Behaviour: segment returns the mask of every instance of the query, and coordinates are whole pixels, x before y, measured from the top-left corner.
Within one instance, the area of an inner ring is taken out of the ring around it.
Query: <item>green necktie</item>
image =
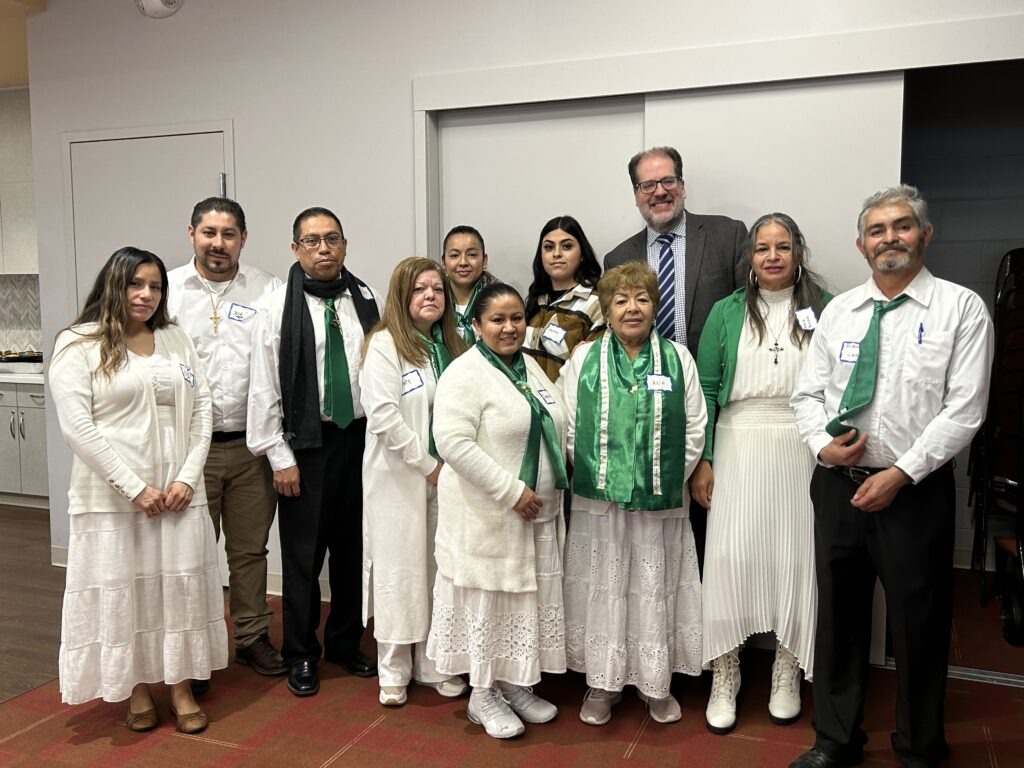
[[[866,333],[859,345],[859,353],[839,405],[837,416],[827,424],[826,431],[835,438],[853,429],[855,434],[850,443],[859,437],[859,430],[842,422],[860,413],[872,401],[877,376],[878,350],[881,316],[903,304],[909,297],[905,293],[888,302],[874,301],[873,314]]]
[[[344,428],[352,422],[354,413],[347,358],[334,300],[326,298],[324,316],[326,331],[324,373],[324,390],[323,405],[324,413],[338,426]]]

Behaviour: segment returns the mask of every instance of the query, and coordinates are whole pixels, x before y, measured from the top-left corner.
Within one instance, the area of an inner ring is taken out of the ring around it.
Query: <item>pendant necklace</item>
[[[212,311],[209,319],[212,323],[214,335],[218,335],[219,329],[219,323],[223,317],[219,315],[219,307],[238,274],[237,268],[235,274],[221,292],[216,292],[205,278],[197,272],[197,274],[208,294],[210,300]],[[214,298],[215,294],[217,298]]]
[[[779,338],[781,334],[781,330],[777,332],[775,330],[768,321],[768,313],[766,313],[764,320],[766,327],[774,338],[774,346],[768,347],[768,351],[774,354],[773,364],[778,365],[778,356],[780,352],[784,351],[784,348],[779,345]],[[783,323],[783,331],[785,327],[785,323]]]

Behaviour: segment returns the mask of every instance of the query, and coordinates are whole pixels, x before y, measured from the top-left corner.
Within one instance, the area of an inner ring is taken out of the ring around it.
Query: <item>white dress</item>
[[[62,701],[73,705],[97,698],[112,702],[126,700],[137,683],[177,683],[191,678],[208,679],[212,670],[227,667],[227,637],[221,579],[217,563],[215,536],[206,503],[193,504],[180,513],[166,512],[152,519],[141,512],[89,512],[70,516],[70,533],[59,664]],[[159,447],[154,446],[154,466],[160,466],[159,488],[163,489],[177,476],[178,466],[156,459],[175,455],[175,401],[171,378],[179,375],[177,365],[158,350],[150,359],[129,354],[128,367],[152,380],[157,404]]]
[[[617,503],[589,500],[574,494],[566,548],[564,591],[566,622],[567,665],[572,670],[586,673],[588,686],[609,691],[620,691],[629,684],[650,698],[661,699],[669,696],[672,676],[676,672],[694,676],[701,674],[701,613],[702,593],[694,538],[688,515],[689,495],[686,491],[682,508],[656,511],[623,511]],[[707,412],[694,363],[685,348],[675,344],[683,365],[686,387],[686,450],[687,478],[695,467],[703,448]],[[579,345],[563,371],[564,397],[570,416],[570,456],[574,446],[577,383],[582,362],[593,342]]]
[[[554,472],[544,444],[540,446],[537,492],[545,506],[534,522],[523,521],[513,509],[524,487],[518,476],[530,426],[530,407],[506,376],[487,362],[473,347],[447,368],[438,385],[434,416],[434,436],[444,461],[439,482],[439,516],[436,551],[438,569],[433,592],[433,613],[426,653],[443,675],[469,674],[472,687],[489,687],[498,681],[531,687],[540,681],[542,672],[565,672],[565,636],[562,591],[562,551],[564,528],[561,506],[562,492],[554,489]],[[556,391],[536,362],[527,356],[525,360],[530,387],[549,411],[561,440],[564,435],[564,410]]]
[[[812,673],[817,594],[814,570],[813,511],[808,489],[815,461],[799,436],[789,402],[808,344],[801,349],[790,339],[792,290],[761,293],[768,303],[766,336],[761,344],[748,322],[744,322],[739,342],[736,371],[729,402],[721,411],[715,434],[713,465],[715,483],[708,521],[704,575],[704,663],[740,646],[751,634],[774,631],[780,643],[796,656],[808,677]],[[777,342],[782,349],[776,354],[770,348]]]

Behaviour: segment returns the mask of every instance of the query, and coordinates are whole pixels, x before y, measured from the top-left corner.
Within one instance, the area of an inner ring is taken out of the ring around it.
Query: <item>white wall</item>
[[[248,261],[283,275],[289,262],[288,235],[292,216],[306,205],[323,204],[336,209],[345,224],[352,270],[375,285],[386,285],[391,265],[414,251],[414,146],[412,80],[423,74],[527,65],[827,34],[1020,13],[1020,0],[980,0],[968,6],[958,0],[866,0],[852,5],[801,0],[760,6],[729,0],[717,4],[656,0],[640,8],[613,0],[522,0],[518,3],[437,1],[429,3],[314,0],[286,4],[275,0],[192,0],[175,16],[160,21],[143,18],[129,0],[49,0],[46,12],[28,19],[34,169],[39,242],[44,340],[68,321],[74,295],[66,263],[69,253],[63,196],[61,132],[231,118],[235,127],[236,195],[248,211],[249,239],[245,252]],[[51,527],[54,546],[67,545],[65,498],[70,465],[51,411],[49,415]],[[680,74],[681,87],[699,85],[700,69]],[[864,44],[865,70],[872,70],[870,43]],[[918,44],[910,33],[904,41],[909,50]],[[680,147],[690,157],[701,147]]]

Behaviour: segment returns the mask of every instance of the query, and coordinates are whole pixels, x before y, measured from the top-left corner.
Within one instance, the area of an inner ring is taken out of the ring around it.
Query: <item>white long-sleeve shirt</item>
[[[260,269],[240,263],[236,276],[231,284],[208,282],[216,293],[212,296],[198,273],[193,260],[169,272],[167,306],[171,319],[187,332],[194,344],[210,388],[213,410],[213,430],[219,432],[237,432],[246,430],[247,400],[250,382],[250,360],[252,333],[256,318],[256,301],[283,285],[279,278]],[[211,318],[215,304],[219,318],[216,333]]]
[[[870,405],[846,422],[868,435],[865,453],[859,464],[871,467],[898,467],[917,483],[966,448],[985,418],[993,350],[993,326],[982,300],[972,291],[934,276],[924,267],[904,291],[911,299],[880,318],[877,385]],[[874,300],[888,301],[872,279],[832,300],[821,314],[791,400],[801,437],[815,456],[833,439],[824,428],[836,415],[862,340],[871,321]]]
[[[253,454],[267,456],[273,470],[278,471],[296,465],[291,447],[284,441],[283,414],[279,366],[282,315],[288,286],[284,284],[258,302],[256,324],[253,331],[247,430],[247,446]],[[359,366],[364,335],[350,292],[346,289],[336,301],[335,307],[341,328],[348,367],[355,418],[364,417],[364,411],[360,401]],[[321,420],[330,420],[323,412],[323,379],[326,335],[323,300],[304,293],[314,330],[316,365]],[[371,297],[377,304],[379,314],[383,314],[383,304],[378,291],[370,288]]]

